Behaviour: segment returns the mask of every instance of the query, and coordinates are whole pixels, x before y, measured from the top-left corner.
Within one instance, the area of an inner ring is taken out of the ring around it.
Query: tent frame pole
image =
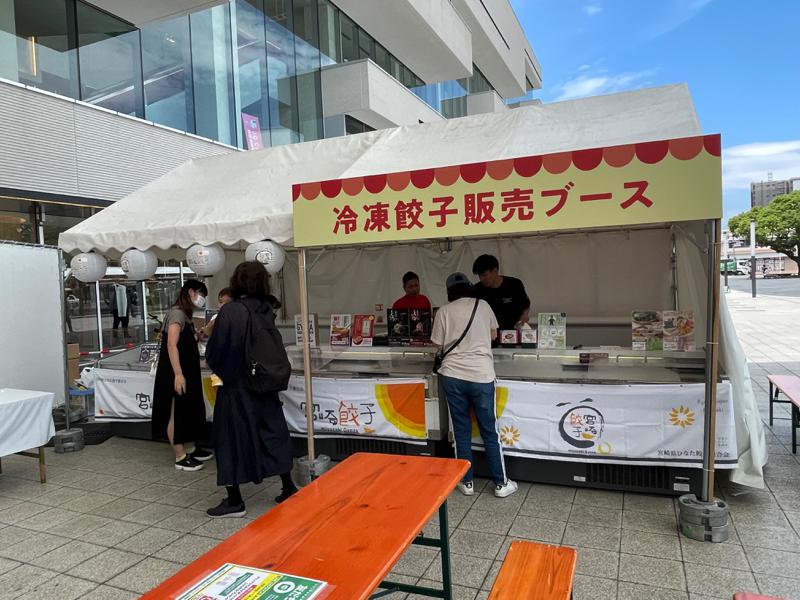
[[[720,329],[719,314],[720,288],[721,219],[707,221],[706,226],[708,250],[708,273],[706,341],[706,377],[704,429],[703,481],[702,501],[713,502],[714,498],[715,476],[717,386],[719,353],[719,333]]]
[[[311,362],[310,332],[308,327],[309,319],[308,282],[307,256],[305,248],[300,248],[298,260],[299,282],[303,347],[303,359],[304,385],[306,406],[308,463],[310,466],[313,480],[313,467],[315,456],[313,414],[313,398]]]

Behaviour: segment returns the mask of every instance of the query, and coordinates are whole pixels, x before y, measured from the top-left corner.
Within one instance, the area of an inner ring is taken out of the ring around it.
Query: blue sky
[[[533,94],[546,102],[681,82],[688,83],[704,133],[722,133],[725,218],[750,208],[749,181],[766,179],[770,170],[776,179],[800,175],[800,47],[793,31],[800,22],[800,0],[766,0],[759,2],[744,0],[511,0],[542,67],[543,88]]]

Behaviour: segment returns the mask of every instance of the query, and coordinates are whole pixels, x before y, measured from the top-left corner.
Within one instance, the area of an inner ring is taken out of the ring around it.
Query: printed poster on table
[[[566,349],[566,313],[538,313],[538,347],[542,349]]]
[[[218,569],[189,591],[179,596],[177,600],[309,600],[320,599],[328,584],[322,581],[260,569],[227,563]]]
[[[554,384],[501,380],[497,382],[498,428],[505,453],[515,456],[528,456],[544,459],[606,462],[620,464],[702,466],[705,384],[633,385],[600,385]],[[738,455],[730,383],[721,383],[717,389],[717,425],[716,468],[736,468]],[[482,442],[473,422],[473,445],[482,450]]]
[[[421,379],[349,379],[313,378],[313,415],[315,433],[332,436],[365,435],[380,438],[403,439],[424,441],[427,437],[425,410],[425,381]],[[297,433],[306,433],[306,404],[303,376],[292,376],[288,389],[280,394],[284,405],[284,411],[290,431]]]

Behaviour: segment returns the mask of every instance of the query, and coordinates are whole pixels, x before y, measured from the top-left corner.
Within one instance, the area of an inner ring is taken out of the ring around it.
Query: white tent
[[[62,234],[58,243],[65,251],[99,251],[113,256],[130,248],[165,250],[219,242],[234,251],[263,238],[292,244],[292,184],[550,153],[699,135],[701,131],[686,85],[671,86],[523,108],[479,116],[190,161]],[[680,305],[704,316],[707,278],[702,226],[687,223],[676,227],[627,232],[543,234],[501,243],[496,240],[469,240],[444,249],[439,243],[344,249],[326,252],[315,267],[309,292],[312,307],[322,315],[340,312],[372,312],[375,303],[389,303],[403,270],[419,269],[427,293],[436,305],[444,300],[444,277],[454,269],[469,271],[473,257],[485,251],[498,254],[505,271],[537,283],[532,293],[537,310],[567,311],[572,316],[629,324],[630,310],[671,305],[673,278],[668,260],[673,235],[681,257],[675,277]],[[764,433],[747,372],[746,361],[723,302],[721,360],[733,383],[740,464],[731,479],[745,485],[763,487],[762,467],[767,460]],[[287,275],[284,292],[289,314],[299,312],[297,279]],[[704,318],[697,318],[698,344],[703,345]],[[648,274],[632,287],[630,273]],[[565,278],[564,264],[574,269],[574,277]]]

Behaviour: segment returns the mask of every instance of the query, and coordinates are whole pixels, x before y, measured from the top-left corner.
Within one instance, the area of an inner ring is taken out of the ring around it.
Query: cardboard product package
[[[411,345],[429,345],[431,342],[432,320],[432,311],[423,309],[411,309],[409,312],[409,321],[411,336]]]
[[[502,346],[515,346],[519,344],[519,331],[515,329],[509,330],[501,330],[498,332],[499,344]]]
[[[373,346],[375,318],[375,316],[371,314],[368,315],[355,315],[353,320],[352,339],[351,346]]]
[[[387,309],[388,342],[390,346],[408,346],[411,340],[410,317],[410,309]]]
[[[352,326],[352,315],[348,314],[331,314],[330,339],[330,346],[349,346],[350,342]]]

